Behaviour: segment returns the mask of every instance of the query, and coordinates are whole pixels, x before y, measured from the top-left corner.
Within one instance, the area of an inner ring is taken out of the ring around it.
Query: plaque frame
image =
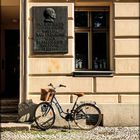
[[[68,7],[66,6],[37,6],[39,7],[33,6],[32,9],[32,18],[33,16],[32,31],[33,38],[32,47],[32,53],[35,54],[64,54],[68,53]]]

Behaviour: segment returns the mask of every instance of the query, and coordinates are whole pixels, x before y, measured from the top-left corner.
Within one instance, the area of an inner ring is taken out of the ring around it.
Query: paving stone
[[[96,128],[89,131],[82,130],[73,128],[69,130],[70,129],[60,128],[54,128],[44,131],[42,131],[36,128],[31,128],[31,130],[29,131],[8,131],[6,130],[1,132],[1,140],[139,140],[139,127],[96,127]]]

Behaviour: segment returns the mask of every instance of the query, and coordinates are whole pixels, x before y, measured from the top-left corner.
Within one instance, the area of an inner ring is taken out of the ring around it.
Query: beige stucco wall
[[[116,19],[115,22],[115,36],[138,36],[139,34],[139,20],[138,19],[132,20],[129,19],[125,20],[127,19],[122,19],[120,20]]]
[[[118,90],[117,87],[116,88],[120,94],[120,101],[123,103],[127,103],[129,107],[129,105],[133,105],[134,103],[139,104],[139,55],[139,21],[140,23],[139,16],[139,3],[137,2],[118,2],[114,3],[114,12],[115,18],[114,16],[115,26],[115,34],[114,43],[115,63],[115,74],[120,76],[113,77],[117,80],[117,81],[110,86],[114,86],[114,90],[118,83]],[[120,78],[120,82],[118,81]]]
[[[132,56],[137,55],[138,57],[139,53],[139,49],[140,51],[139,47],[140,43],[139,45],[139,39],[137,38],[129,38],[121,39],[123,38],[117,39],[119,38],[115,39],[115,47],[114,45],[115,49],[115,53],[116,57],[118,55],[124,55],[122,56],[127,55]]]
[[[40,88],[47,88],[48,83],[53,83],[54,85],[63,84],[68,86],[65,88],[58,89],[58,99],[63,105],[70,104],[71,98],[71,94],[75,92],[85,92],[85,96],[79,99],[79,101],[91,101],[95,100],[100,107],[104,116],[104,125],[127,125],[138,124],[138,116],[132,117],[134,114],[138,114],[138,110],[139,80],[139,17],[139,3],[130,3],[114,2],[112,5],[111,10],[114,5],[111,21],[114,26],[111,26],[113,31],[112,38],[112,52],[112,60],[114,60],[114,63],[112,63],[114,71],[113,76],[109,77],[108,76],[100,77],[96,76],[84,77],[73,77],[72,73],[74,70],[74,3],[28,3],[27,11],[27,46],[28,50],[27,54],[27,94],[27,100],[32,98],[32,101],[36,103],[40,102]],[[32,22],[31,18],[30,9],[33,6],[45,6],[43,5],[52,6],[68,6],[68,54],[48,55],[32,55],[30,50],[32,42],[31,26]],[[73,95],[72,99],[74,102],[75,96]],[[124,113],[128,114],[128,117],[123,115]],[[111,112],[111,120],[109,114]],[[92,3],[94,7],[94,2],[92,2]],[[98,4],[96,1],[96,7]],[[98,3],[101,5],[101,2]]]
[[[121,2],[119,3],[120,2],[114,4],[115,6],[115,17],[139,17],[139,3],[138,2],[130,3],[131,2],[125,3],[127,2],[123,3]]]
[[[131,74],[138,74],[139,72],[139,58],[131,58],[128,57],[124,58],[116,58],[115,61],[115,67],[116,69],[115,70],[117,74],[119,73],[120,75],[120,73],[124,74],[128,74],[126,73]]]
[[[28,39],[27,46],[32,46],[32,20],[28,20],[28,19],[32,19],[32,14],[31,16],[30,9],[34,6],[46,6],[44,5],[51,6],[67,6],[68,8],[68,53],[66,54],[58,54],[50,55],[52,54],[44,55],[43,57],[39,54],[36,58],[36,55],[32,55],[31,49],[28,49],[28,55],[31,56],[27,58],[28,66],[28,79],[27,83],[28,83],[27,91],[27,95],[28,99],[32,98],[35,102],[37,100],[35,96],[36,95],[30,95],[30,93],[36,94],[37,92],[39,95],[41,87],[42,88],[47,88],[47,86],[50,82],[55,84],[56,85],[61,83],[62,84],[66,84],[70,82],[69,86],[65,89],[60,90],[61,93],[67,92],[65,91],[70,92],[73,90],[78,91],[78,88],[80,88],[80,86],[76,86],[73,84],[80,82],[79,78],[76,79],[70,76],[64,76],[67,75],[71,75],[74,69],[74,20],[74,3],[50,3],[52,2],[46,3],[42,3],[30,2],[27,7],[28,13],[27,20],[28,24],[27,37],[28,35],[27,41]],[[83,84],[92,84],[92,78],[87,78]],[[91,85],[88,89],[84,88],[80,90],[88,91],[92,92],[91,88],[93,87]],[[59,96],[61,97],[59,97],[63,104],[66,100],[61,99],[64,97]],[[69,101],[69,97],[68,95],[68,99]]]
[[[54,58],[29,58],[29,63],[30,67],[32,65],[34,66],[29,69],[29,74],[70,74],[73,70],[73,58],[65,58],[67,59],[61,58],[56,58],[58,59]]]
[[[70,76],[71,77],[67,76],[42,76],[44,77],[40,76],[34,76],[36,77],[31,76],[29,79],[30,83],[29,81],[29,92],[40,92],[41,87],[42,88],[46,88],[49,83],[53,83],[55,85],[63,84],[67,86],[66,88],[61,88],[57,89],[57,91],[62,93],[71,92],[71,93],[74,92],[93,92],[93,79],[92,77],[88,77],[84,78],[85,77],[79,78],[81,77],[74,78]]]
[[[97,92],[118,92],[116,93],[122,92],[120,93],[125,92],[126,94],[126,92],[130,93],[128,92],[137,92],[138,94],[139,90],[139,77],[137,76],[115,76],[111,78],[97,78]]]

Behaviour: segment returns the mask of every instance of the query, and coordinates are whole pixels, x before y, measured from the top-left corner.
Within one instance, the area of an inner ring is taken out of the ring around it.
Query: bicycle
[[[40,99],[44,101],[40,103],[36,106],[36,108],[34,114],[35,122],[40,129],[43,130],[44,130],[48,129],[52,127],[55,121],[56,117],[52,104],[54,104],[58,110],[60,116],[68,122],[69,128],[70,130],[70,121],[72,122],[74,121],[77,126],[81,129],[88,130],[92,129],[99,125],[102,119],[101,111],[100,110],[97,106],[95,102],[93,103],[83,103],[79,105],[77,104],[78,98],[84,96],[84,93],[74,93],[77,97],[75,101],[71,110],[67,109],[67,110],[68,111],[64,112],[61,106],[55,96],[56,94],[56,89],[57,87],[54,87],[53,84],[50,83],[48,86],[52,87],[48,89],[41,89],[41,97]],[[64,85],[60,84],[58,87],[67,87]]]

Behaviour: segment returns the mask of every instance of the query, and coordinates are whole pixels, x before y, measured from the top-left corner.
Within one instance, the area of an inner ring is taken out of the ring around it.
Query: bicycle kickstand
[[[71,129],[70,122],[69,120],[68,123],[68,128]]]

